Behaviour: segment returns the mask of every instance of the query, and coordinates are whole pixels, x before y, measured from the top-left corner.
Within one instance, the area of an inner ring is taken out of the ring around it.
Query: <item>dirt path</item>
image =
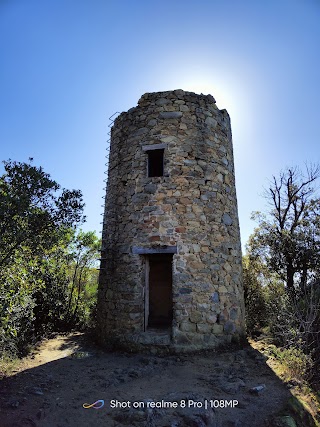
[[[289,390],[274,374],[266,363],[265,357],[251,347],[222,353],[209,352],[205,354],[161,357],[150,355],[136,355],[121,353],[106,353],[91,343],[81,334],[73,334],[44,341],[35,353],[22,361],[21,369],[12,376],[0,382],[0,427],[77,427],[124,426],[201,427],[205,426],[218,427],[250,427],[276,426],[275,416],[284,408],[291,395]],[[112,401],[119,401],[122,407],[112,408]],[[82,404],[92,404],[98,401],[96,407],[84,408]],[[261,391],[251,389],[261,385]],[[134,404],[142,408],[133,408]]]

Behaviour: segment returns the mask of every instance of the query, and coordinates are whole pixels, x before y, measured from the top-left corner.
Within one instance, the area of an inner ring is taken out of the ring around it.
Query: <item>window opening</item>
[[[164,175],[164,149],[155,149],[147,151],[148,157],[148,177],[159,177]]]

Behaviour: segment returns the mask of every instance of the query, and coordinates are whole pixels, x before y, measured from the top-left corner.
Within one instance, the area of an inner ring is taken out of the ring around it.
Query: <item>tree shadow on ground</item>
[[[290,416],[290,412],[285,407],[292,396],[289,389],[274,373],[266,363],[266,358],[250,346],[236,350],[165,356],[159,356],[143,354],[113,353],[104,352],[81,334],[74,334],[69,336],[48,340],[30,363],[26,363],[26,369],[0,382],[0,427],[75,427],[126,426],[181,427],[185,426],[244,427],[288,425],[280,423],[279,414]],[[46,362],[44,351],[50,354],[51,350],[62,354],[61,358]],[[163,408],[164,402],[177,402],[178,408]],[[310,424],[303,424],[297,416],[297,427],[306,427]],[[104,402],[103,407],[101,402],[86,408],[99,400]],[[117,407],[111,407],[112,399]]]

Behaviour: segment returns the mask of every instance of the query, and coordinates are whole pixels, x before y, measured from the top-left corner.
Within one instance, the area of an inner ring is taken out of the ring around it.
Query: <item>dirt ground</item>
[[[96,346],[83,334],[77,333],[44,341],[34,353],[23,360],[20,368],[11,376],[0,381],[0,427],[96,427],[105,426],[204,427],[252,427],[276,426],[275,417],[284,410],[291,395],[289,389],[273,372],[268,365],[264,356],[250,346],[223,352],[207,352],[199,354],[172,356],[163,356],[104,352]]]

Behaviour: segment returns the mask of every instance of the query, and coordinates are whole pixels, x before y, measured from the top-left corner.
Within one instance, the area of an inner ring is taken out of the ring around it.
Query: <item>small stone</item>
[[[238,316],[238,310],[235,308],[231,308],[230,313],[230,319],[232,320],[236,320]]]
[[[148,128],[141,128],[137,130],[134,135],[137,136],[144,134],[150,131],[149,130]]]
[[[196,163],[196,161],[194,160],[185,159],[184,162],[184,164],[189,165],[195,165]]]
[[[207,117],[205,121],[205,122],[208,126],[215,127],[216,127],[217,123],[217,122],[214,118],[210,117]]]
[[[196,324],[191,323],[187,322],[188,323],[182,323],[180,327],[181,331],[188,332],[196,332]]]
[[[180,105],[180,108],[179,106],[180,111],[184,112],[188,112],[189,111],[189,107],[185,105]]]
[[[250,393],[254,394],[258,394],[257,395],[264,391],[266,388],[265,384],[261,384],[261,385],[256,386],[250,389]]]
[[[198,244],[193,244],[192,246],[194,253],[199,253],[200,251],[200,245]]]
[[[207,316],[207,321],[209,324],[213,324],[216,323],[217,319],[217,315],[213,314],[211,314]]]
[[[208,96],[207,94],[207,99],[213,103],[216,103],[216,101],[214,97],[210,94]]]
[[[171,101],[165,98],[161,98],[157,100],[156,103],[156,104],[160,106],[165,105],[171,103]]]
[[[182,112],[160,112],[159,117],[163,119],[177,119],[181,117],[182,116]]]
[[[202,321],[202,317],[201,313],[200,313],[196,311],[197,312],[193,312],[190,316],[190,321],[193,323],[200,323]]]
[[[18,407],[20,403],[18,400],[14,400],[10,402],[9,405],[10,407],[14,408],[18,408]]]
[[[192,290],[189,288],[180,288],[179,291],[180,294],[191,294]]]
[[[226,321],[225,315],[222,313],[221,312],[218,316],[217,322],[220,324],[224,324]]]
[[[204,324],[200,323],[202,324],[197,324],[197,331],[201,333],[209,333],[211,330],[211,326],[207,324]]]
[[[176,137],[171,135],[172,136],[166,136],[161,138],[161,141],[164,143],[172,143],[176,142]]]
[[[233,322],[229,321],[227,321],[224,326],[224,330],[226,333],[231,334],[235,332],[236,328]]]
[[[224,213],[222,217],[222,221],[225,225],[229,226],[232,225],[233,222],[232,219],[229,214],[225,213],[225,215]]]
[[[220,299],[219,298],[219,294],[218,292],[214,292],[211,296],[211,300],[215,303],[219,303]]]
[[[41,388],[39,387],[33,387],[29,388],[29,393],[35,395],[42,395],[44,394]]]
[[[145,192],[147,193],[154,194],[156,192],[157,188],[158,187],[154,184],[147,184],[145,187]]]
[[[217,334],[218,335],[223,333],[223,325],[219,324],[218,325],[217,323],[213,325],[212,330],[213,334]]]

